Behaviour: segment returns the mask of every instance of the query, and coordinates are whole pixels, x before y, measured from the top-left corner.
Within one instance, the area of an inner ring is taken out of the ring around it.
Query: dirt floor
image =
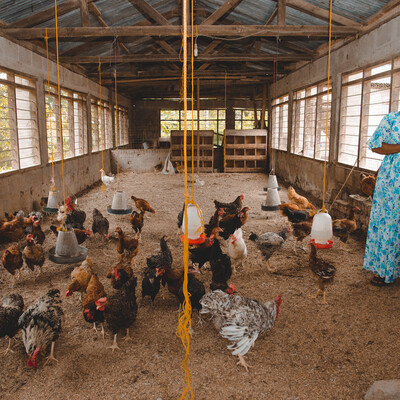
[[[353,236],[349,241],[349,253],[339,249],[337,241],[332,249],[319,251],[319,256],[337,265],[335,281],[327,289],[327,305],[322,305],[322,298],[312,298],[317,288],[308,268],[308,250],[294,255],[292,235],[270,260],[274,272],[269,272],[255,244],[247,239],[250,233],[277,232],[287,223],[277,212],[261,212],[267,176],[262,174],[208,174],[202,176],[205,186],[195,186],[195,198],[207,221],[214,211],[213,200],[230,201],[243,192],[245,196],[244,204],[251,208],[244,232],[248,248],[248,257],[243,268],[231,277],[240,295],[254,298],[266,302],[282,292],[283,302],[278,319],[273,329],[257,342],[246,358],[251,368],[248,373],[237,364],[227,347],[228,342],[218,335],[208,317],[200,326],[197,311],[193,316],[193,331],[189,361],[195,399],[269,399],[295,400],[362,399],[367,389],[375,380],[399,378],[400,318],[399,283],[381,288],[369,285],[370,275],[362,267],[364,241]],[[182,392],[183,373],[180,364],[184,356],[182,344],[175,334],[178,320],[178,300],[165,291],[165,300],[159,293],[152,308],[149,300],[139,307],[137,319],[131,330],[132,342],[120,342],[121,351],[111,352],[112,337],[109,332],[104,340],[83,320],[78,293],[68,298],[64,297],[74,265],[58,265],[46,260],[42,276],[24,267],[22,277],[14,289],[10,289],[11,277],[3,267],[0,271],[0,297],[18,291],[24,298],[26,306],[53,286],[61,290],[65,315],[62,333],[56,344],[55,353],[58,362],[44,366],[42,359],[37,370],[27,367],[27,358],[20,333],[14,346],[15,353],[0,357],[0,399],[37,399],[73,400],[78,399],[178,399]],[[176,267],[183,266],[183,247],[177,234],[176,218],[184,200],[183,175],[167,176],[150,173],[144,174],[122,173],[120,186],[129,198],[133,194],[147,199],[157,212],[146,219],[135,271],[138,280],[137,297],[140,305],[141,276],[145,258],[158,252],[161,235],[168,234],[171,238],[169,242]],[[107,291],[113,291],[104,273],[117,258],[116,242],[105,243],[99,238],[91,237],[85,243],[96,266],[96,270]],[[98,185],[79,198],[79,206],[87,212],[87,226],[91,227],[93,207],[98,207],[105,215],[116,188],[107,189],[104,194]],[[118,226],[133,236],[127,216],[108,215],[111,231]],[[55,238],[48,228],[54,217],[48,216],[42,224],[48,238],[44,245],[46,250],[55,245]],[[199,277],[209,291],[211,272],[207,271]],[[0,340],[0,349],[7,347],[8,337]],[[286,199],[286,191],[282,190],[281,199]]]

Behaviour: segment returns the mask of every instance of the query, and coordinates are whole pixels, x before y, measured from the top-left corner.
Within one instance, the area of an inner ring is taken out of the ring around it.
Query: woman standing
[[[379,286],[390,283],[400,276],[400,151],[400,112],[392,112],[384,117],[367,144],[373,152],[385,155],[378,174],[373,198],[364,259],[364,268],[374,273],[371,284]]]

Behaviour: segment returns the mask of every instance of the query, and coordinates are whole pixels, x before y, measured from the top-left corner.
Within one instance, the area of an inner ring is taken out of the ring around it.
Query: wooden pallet
[[[213,142],[214,138],[214,131],[210,130],[200,130],[199,132],[195,131],[194,134],[194,168],[197,172],[197,150],[198,136],[199,138],[199,172],[213,172],[214,146]],[[184,148],[183,144],[184,140],[184,132],[182,131],[173,130],[171,133],[171,156],[170,158],[172,162],[179,162],[181,165],[184,161]],[[188,132],[187,139],[187,150],[188,170],[191,171],[192,155],[192,142],[191,132]]]
[[[261,172],[265,171],[267,154],[267,131],[263,129],[253,129],[249,130],[226,130],[226,144],[225,157],[226,165],[224,169],[225,172]]]

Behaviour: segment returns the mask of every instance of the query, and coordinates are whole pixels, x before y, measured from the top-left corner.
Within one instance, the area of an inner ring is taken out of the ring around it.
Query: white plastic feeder
[[[188,234],[189,244],[199,244],[205,242],[205,236],[201,234],[203,233],[202,216],[202,211],[193,204],[189,203],[186,210],[188,219]],[[185,235],[185,226],[184,221],[182,225],[182,230]],[[184,235],[182,235],[181,238],[182,242],[184,239]],[[185,219],[185,214],[184,217]]]
[[[113,214],[129,214],[132,212],[132,208],[127,205],[127,203],[125,195],[123,191],[117,191],[114,196],[111,206],[107,208],[108,213]]]
[[[333,235],[332,222],[331,216],[329,215],[327,211],[319,210],[317,214],[314,216],[313,221],[311,233],[310,235],[312,240],[314,241],[315,247],[320,248],[328,248],[332,247],[333,243],[330,239],[331,239]]]
[[[281,189],[278,184],[276,176],[273,171],[269,174],[267,186],[264,189],[264,191],[268,191],[270,189],[277,189],[279,192]]]
[[[58,196],[59,192],[54,190],[50,190],[46,207],[43,207],[43,211],[49,213],[57,213],[58,211]]]
[[[267,191],[267,195],[266,200],[262,205],[262,210],[265,211],[276,211],[280,208],[278,207],[281,203],[279,195],[277,188],[269,188]]]
[[[56,246],[50,249],[49,254],[49,259],[56,263],[65,264],[76,263],[84,260],[88,254],[88,250],[84,247],[79,245],[75,234],[73,230],[65,231],[60,230],[58,234]]]

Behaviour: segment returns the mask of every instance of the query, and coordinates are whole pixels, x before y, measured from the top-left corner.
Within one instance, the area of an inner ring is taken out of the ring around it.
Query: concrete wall
[[[400,34],[400,18],[399,16],[371,32],[332,52],[331,59],[332,108],[330,147],[328,169],[327,168],[326,201],[333,200],[351,170],[351,166],[338,165],[337,161],[341,86],[342,74],[385,61],[400,55],[400,42],[398,38]],[[318,199],[322,200],[323,162],[276,150],[276,173],[279,177],[311,194]],[[291,133],[291,101],[293,91],[318,83],[327,79],[327,57],[323,57],[306,65],[277,82],[277,97],[289,93],[289,136]],[[366,172],[356,168],[350,177],[343,190],[343,194],[339,197],[347,201],[349,194],[360,193],[360,180],[361,172]],[[274,85],[270,85],[270,96],[272,99],[274,92]]]
[[[50,187],[51,169],[51,164],[48,165],[44,85],[47,81],[47,59],[7,39],[0,37],[0,67],[9,69],[15,72],[30,76],[36,79],[39,139],[40,143],[41,165],[34,167],[0,174],[0,215],[7,211],[22,209],[29,211],[38,206],[41,197],[47,196]],[[78,91],[87,94],[88,118],[88,143],[89,153],[72,159],[65,160],[64,164],[65,170],[65,186],[66,196],[83,190],[100,179],[101,153],[91,153],[90,100],[92,96],[99,97],[99,85],[83,76],[60,66],[60,85],[65,88]],[[56,162],[55,167],[55,177],[57,189],[62,190],[61,177],[61,162]],[[57,83],[57,72],[56,63],[49,61],[50,83]],[[111,170],[110,155],[110,150],[104,152],[104,164],[107,171]],[[118,95],[118,104],[122,105],[131,110],[131,101]],[[103,87],[102,92],[103,99],[112,99],[113,93]]]
[[[155,166],[161,162],[164,165],[165,160],[169,152],[169,149],[120,149],[118,153],[119,164],[120,170],[139,172],[153,172]],[[114,172],[116,171],[117,155],[117,151],[112,149],[111,154],[111,158],[112,168]]]

